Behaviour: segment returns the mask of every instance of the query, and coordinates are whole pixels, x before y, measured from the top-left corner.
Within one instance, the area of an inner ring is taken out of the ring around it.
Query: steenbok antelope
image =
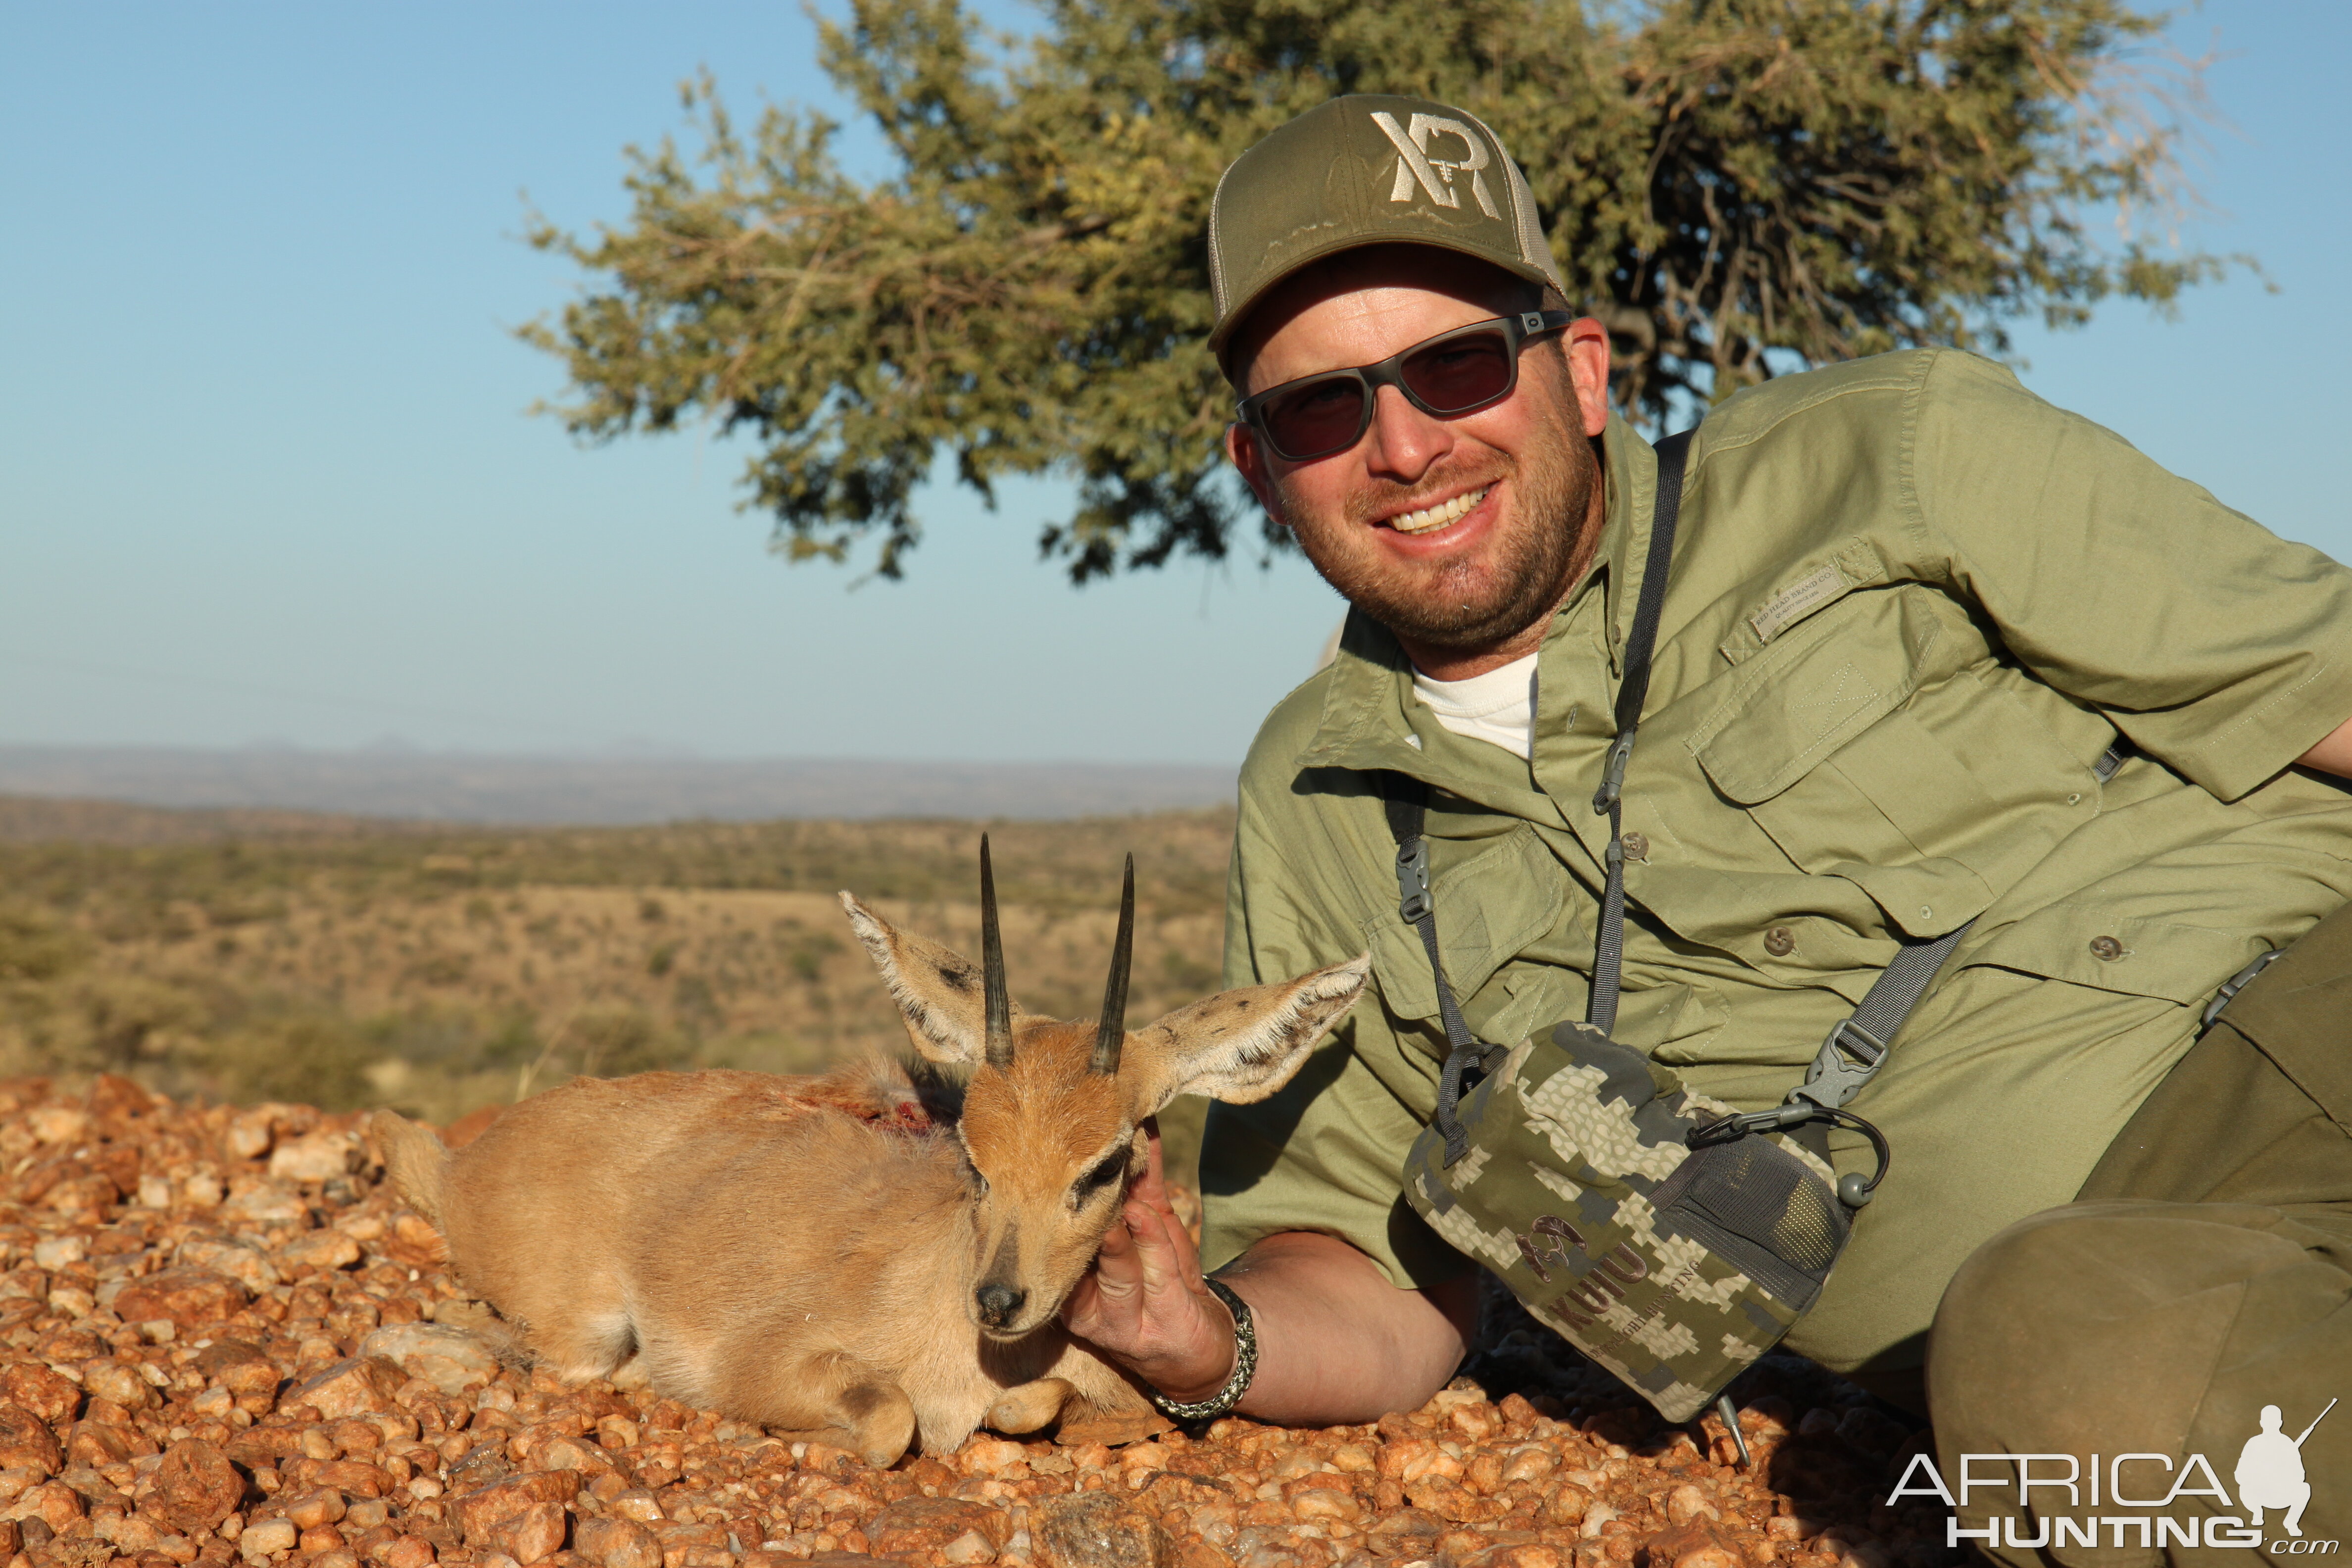
[[[982,965],[892,927],[845,892],[840,901],[897,1003],[920,1055],[969,1074],[957,1108],[919,1110],[911,1080],[795,1079],[720,1071],[575,1081],[523,1101],[455,1155],[431,1131],[380,1110],[373,1126],[398,1189],[442,1229],[458,1276],[512,1321],[539,1358],[572,1379],[611,1375],[634,1355],[654,1391],[797,1435],[824,1438],[887,1465],[919,1435],[927,1452],[951,1450],[981,1424],[1017,1434],[1065,1420],[1150,1414],[1131,1383],[1063,1333],[1055,1314],[1088,1266],[1147,1155],[1143,1121],[1184,1092],[1248,1102],[1277,1091],[1365,987],[1368,957],[1193,1003],[1134,1033],[1123,1028],[1134,917],[1130,856],[1111,971],[1099,1021],[1066,1023],[1026,1013],[1009,997],[986,842],[982,858]]]

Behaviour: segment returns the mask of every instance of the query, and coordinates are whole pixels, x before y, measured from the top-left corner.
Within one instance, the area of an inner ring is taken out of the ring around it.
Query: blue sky
[[[577,275],[520,244],[526,199],[568,226],[625,217],[622,149],[680,129],[676,83],[707,65],[740,114],[764,97],[847,112],[813,66],[814,26],[787,5],[61,5],[0,0],[0,742],[348,746],[395,736],[425,747],[521,752],[647,746],[711,754],[1233,763],[1266,708],[1306,673],[1339,608],[1305,564],[1185,566],[1074,592],[1031,546],[1054,489],[1012,489],[994,515],[951,489],[932,492],[910,582],[850,587],[856,574],[771,558],[764,519],[735,510],[743,450],[699,433],[583,450],[528,405],[562,391],[555,363],[514,342],[509,330],[569,298]],[[2028,385],[2104,423],[2278,531],[2352,559],[2352,514],[2336,473],[2347,401],[2336,345],[2352,230],[2330,170],[2352,140],[2352,101],[2336,79],[2352,48],[2352,6],[2229,0],[2184,14],[2172,35],[2187,52],[2222,51],[2208,79],[2224,118],[2195,167],[2212,207],[2184,233],[2192,246],[2259,254],[2280,291],[2241,279],[2194,292],[2173,324],[2123,304],[2075,334],[2021,333]],[[874,140],[852,128],[847,153],[873,167]]]

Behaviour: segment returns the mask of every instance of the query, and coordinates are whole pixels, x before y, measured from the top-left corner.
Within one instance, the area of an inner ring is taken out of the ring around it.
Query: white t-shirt
[[[1416,669],[1412,679],[1417,699],[1432,710],[1441,726],[1454,732],[1496,744],[1524,760],[1530,756],[1538,655],[1530,654],[1486,673],[1458,681],[1438,681]]]

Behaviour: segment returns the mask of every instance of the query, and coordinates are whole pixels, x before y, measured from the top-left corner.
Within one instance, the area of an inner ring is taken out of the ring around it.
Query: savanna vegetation
[[[1230,813],[1211,811],[1045,823],[937,821],[697,823],[646,828],[490,830],[268,813],[203,813],[0,797],[0,1075],[121,1073],[174,1096],[303,1102],[337,1110],[387,1103],[440,1122],[580,1075],[707,1066],[811,1072],[860,1051],[905,1049],[904,1029],[832,895],[846,888],[911,929],[977,953],[977,847],[983,826],[992,836],[1012,984],[1023,1005],[1054,1015],[1090,1017],[1099,1004],[1117,909],[1121,854],[1137,854],[1139,917],[1129,1020],[1140,1022],[1216,988]]]

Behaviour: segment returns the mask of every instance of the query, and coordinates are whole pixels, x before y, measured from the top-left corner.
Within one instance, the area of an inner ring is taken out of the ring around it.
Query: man
[[[2352,1012],[2352,924],[2340,920],[2272,968],[2199,1044],[2204,1005],[2252,958],[2294,942],[2352,893],[2352,572],[2273,536],[1970,355],[1915,352],[1825,369],[1741,394],[1710,413],[1692,444],[1651,682],[1624,793],[1625,988],[1612,1036],[1741,1110],[1776,1104],[1902,944],[1969,929],[1854,1108],[1886,1132],[1895,1163],[1821,1296],[1783,1343],[1935,1416],[1948,1452],[2226,1451],[2261,1405],[2352,1363],[2352,1072],[2315,1037]],[[1569,316],[1524,179],[1482,123],[1443,104],[1351,96],[1283,126],[1227,171],[1211,216],[1218,350],[1244,405],[1227,444],[1240,475],[1353,607],[1334,660],[1270,714],[1244,766],[1228,914],[1227,982],[1247,984],[1371,949],[1377,987],[1286,1091],[1262,1105],[1213,1109],[1203,1159],[1208,1260],[1250,1310],[1256,1366],[1235,1408],[1276,1422],[1357,1422],[1421,1403],[1453,1373],[1472,1326],[1475,1270],[1402,1202],[1400,1161],[1431,1118],[1447,1044],[1427,951],[1400,913],[1383,778],[1423,780],[1445,973],[1477,1037],[1508,1044],[1585,1012],[1611,822],[1594,809],[1653,513],[1656,458],[1609,405],[1605,330]],[[1069,1310],[1071,1324],[1173,1401],[1215,1405],[1235,1383],[1237,1326],[1148,1183]],[[1862,1137],[1829,1140],[1837,1172],[1870,1170]]]

